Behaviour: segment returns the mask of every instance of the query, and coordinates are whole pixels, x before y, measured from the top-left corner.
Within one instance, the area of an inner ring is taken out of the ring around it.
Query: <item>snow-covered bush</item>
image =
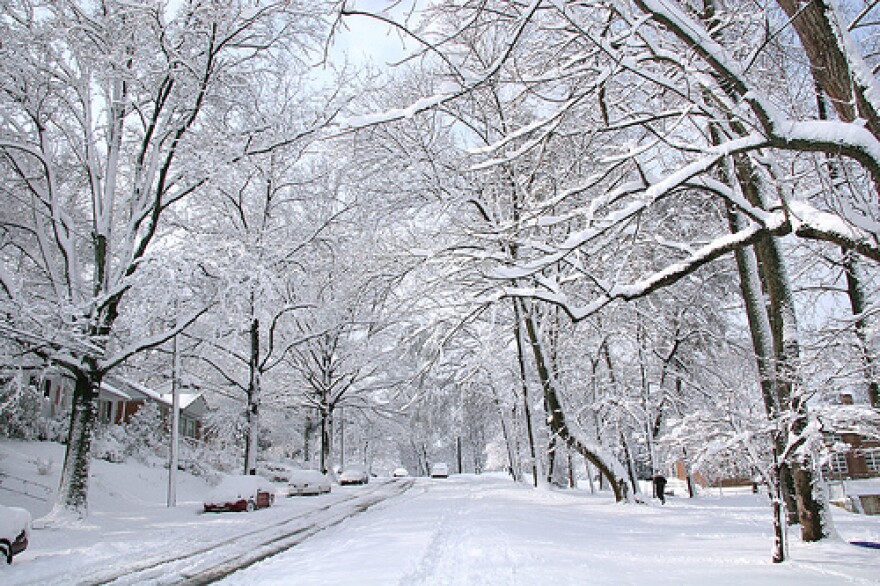
[[[125,434],[123,427],[118,425],[108,425],[99,427],[96,431],[95,437],[92,447],[92,453],[93,457],[115,463],[123,462],[125,450],[124,446],[125,442],[124,438]]]
[[[42,396],[38,389],[31,385],[21,383],[20,377],[13,377],[0,387],[0,435],[7,437],[29,440],[35,439],[39,436],[40,424],[40,416]]]
[[[69,411],[63,411],[53,416],[45,417],[40,417],[38,423],[37,439],[44,441],[50,441],[62,443],[66,441],[70,418]]]
[[[48,476],[53,471],[55,461],[49,458],[36,457],[29,461],[36,467],[37,471],[40,476]]]
[[[132,456],[142,461],[154,456],[166,456],[169,442],[168,432],[159,407],[154,403],[147,403],[140,408],[129,420],[124,426],[125,433],[124,446],[126,456]]]

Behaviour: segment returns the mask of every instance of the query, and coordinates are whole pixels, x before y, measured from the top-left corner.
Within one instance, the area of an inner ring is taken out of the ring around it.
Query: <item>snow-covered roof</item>
[[[169,392],[161,392],[148,387],[140,383],[119,377],[108,377],[102,383],[102,392],[106,392],[121,400],[149,400],[170,408],[172,404],[172,396],[169,382],[162,386],[163,390],[167,388]],[[208,411],[207,403],[201,392],[180,392],[179,397],[179,404],[182,412],[194,418],[198,418]]]
[[[845,481],[845,490],[847,495],[854,496],[880,495],[880,478],[869,479],[851,480]]]

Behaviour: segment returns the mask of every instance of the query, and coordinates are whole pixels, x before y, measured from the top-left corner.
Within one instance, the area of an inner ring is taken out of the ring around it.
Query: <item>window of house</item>
[[[181,418],[181,432],[184,437],[192,438],[196,438],[196,423],[194,420],[187,418]]]
[[[872,471],[876,472],[880,472],[880,449],[874,449],[870,450],[864,450],[864,456],[867,468]]]
[[[839,474],[846,474],[848,471],[848,467],[846,458],[844,453],[834,453],[831,457],[829,463],[829,467],[832,473]]]
[[[113,403],[110,401],[105,401],[101,400],[103,401],[99,401],[98,410],[98,421],[105,423],[112,423],[112,413]]]

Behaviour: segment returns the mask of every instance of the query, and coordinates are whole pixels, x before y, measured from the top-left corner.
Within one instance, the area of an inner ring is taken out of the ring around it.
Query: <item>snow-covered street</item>
[[[770,518],[764,499],[748,494],[697,499],[671,498],[668,505],[623,506],[585,492],[540,491],[516,485],[501,476],[454,476],[447,480],[420,479],[408,493],[327,531],[292,550],[229,577],[224,584],[451,584],[509,585],[558,584],[731,584],[875,584],[880,582],[878,551],[861,549],[839,541],[820,545],[793,544],[793,561],[779,566],[770,563]],[[869,521],[874,538],[880,537],[880,519],[846,514],[837,517],[840,534],[865,537],[864,522]]]
[[[181,473],[178,508],[168,509],[164,505],[165,469],[134,463],[93,462],[92,512],[84,524],[33,530],[30,547],[9,566],[0,566],[0,580],[4,585],[113,583],[120,584],[205,583],[225,575],[236,566],[249,566],[226,577],[223,584],[479,584],[483,585],[580,584],[880,584],[878,551],[848,545],[849,540],[880,541],[880,517],[852,514],[833,508],[835,524],[841,538],[817,544],[802,544],[792,530],[791,560],[781,565],[770,564],[771,526],[767,498],[746,493],[705,494],[696,500],[673,495],[667,504],[617,505],[609,493],[591,495],[589,490],[562,491],[515,484],[505,474],[453,475],[447,479],[410,478],[406,479],[374,478],[368,486],[334,487],[332,493],[318,497],[278,497],[275,507],[250,513],[202,514],[200,500],[210,487],[201,479]],[[0,502],[27,507],[39,518],[50,506],[9,490],[12,477],[53,485],[55,478],[38,476],[32,462],[38,458],[59,460],[62,446],[49,443],[0,442],[0,459],[5,477]]]

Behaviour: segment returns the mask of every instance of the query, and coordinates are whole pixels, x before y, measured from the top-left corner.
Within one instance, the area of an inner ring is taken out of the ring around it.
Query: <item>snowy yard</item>
[[[247,548],[249,534],[297,521],[323,530],[304,537],[291,549],[229,576],[224,584],[652,584],[873,584],[880,582],[880,553],[846,544],[844,540],[880,540],[880,517],[858,516],[835,510],[835,524],[842,538],[820,544],[802,545],[792,531],[792,561],[776,566],[770,563],[770,514],[763,497],[731,493],[692,500],[673,496],[664,508],[656,504],[625,506],[614,504],[609,496],[593,496],[587,491],[544,491],[516,485],[502,475],[455,476],[445,480],[417,479],[410,490],[340,522],[359,508],[344,508],[369,491],[384,491],[398,485],[390,479],[377,479],[365,487],[337,487],[322,497],[279,498],[278,506],[253,513],[201,514],[199,498],[209,488],[199,479],[182,474],[179,508],[164,508],[165,471],[140,465],[94,462],[92,514],[83,526],[34,530],[30,549],[1,571],[4,585],[97,583],[119,571],[148,560],[173,557],[202,548],[216,561],[229,554],[230,538],[238,549]],[[60,445],[0,442],[0,472],[37,479],[34,457],[60,458]],[[28,506],[24,498],[2,489],[0,503]],[[156,576],[153,583],[180,581]],[[139,577],[117,583],[150,582]],[[45,509],[31,506],[36,517]]]

